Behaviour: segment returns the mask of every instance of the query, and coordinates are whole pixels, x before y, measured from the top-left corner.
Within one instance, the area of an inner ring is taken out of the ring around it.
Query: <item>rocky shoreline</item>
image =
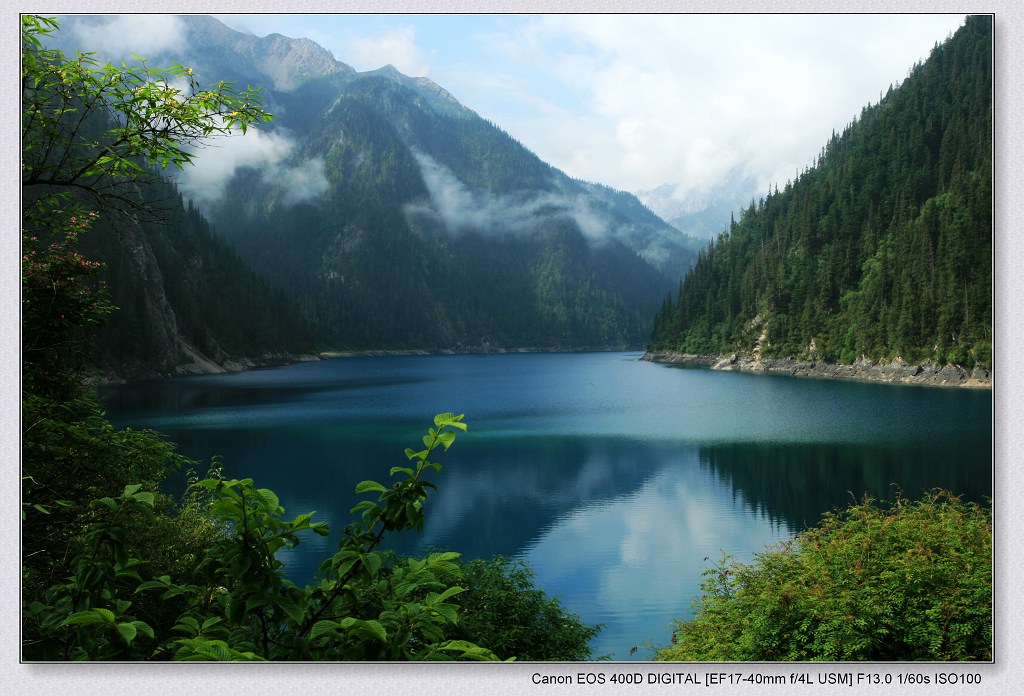
[[[493,355],[516,354],[545,353],[580,353],[603,352],[640,352],[644,348],[633,346],[588,346],[567,348],[559,347],[514,347],[510,348],[488,345],[455,348],[427,349],[374,349],[342,351],[338,350],[321,352],[320,356],[325,358],[366,357],[448,355]]]
[[[643,349],[635,346],[587,347],[566,348],[532,347],[504,348],[489,345],[444,349],[395,349],[327,350],[311,354],[267,353],[258,357],[232,357],[222,354],[213,357],[205,354],[191,344],[179,337],[177,341],[177,360],[161,367],[125,366],[118,369],[107,369],[93,376],[89,381],[95,384],[119,384],[134,381],[182,376],[239,372],[261,368],[282,366],[300,362],[308,362],[334,358],[445,355],[472,355],[546,353],[572,353],[638,351]]]
[[[318,354],[269,353],[256,357],[235,357],[221,356],[217,359],[211,358],[190,345],[182,343],[178,360],[161,368],[146,366],[124,366],[118,369],[108,369],[100,371],[87,380],[94,384],[119,384],[144,380],[169,378],[169,377],[240,372],[258,368],[282,366],[299,362],[317,361],[325,358]]]
[[[694,355],[669,352],[648,352],[640,359],[651,362],[709,368],[715,370],[737,371],[742,372],[787,374],[795,376],[846,379],[893,383],[992,389],[993,378],[991,370],[977,369],[971,370],[955,365],[911,364],[898,359],[892,362],[875,364],[863,358],[850,365],[833,364],[810,360],[799,360],[791,358],[771,358],[747,357],[735,354],[726,357]]]

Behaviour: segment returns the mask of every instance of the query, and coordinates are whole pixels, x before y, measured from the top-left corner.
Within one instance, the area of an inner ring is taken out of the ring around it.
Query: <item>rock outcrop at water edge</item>
[[[811,360],[799,360],[792,358],[763,358],[758,355],[752,357],[735,354],[728,356],[706,356],[667,352],[648,352],[641,359],[650,362],[705,367],[712,369],[755,373],[762,372],[808,377],[821,377],[922,385],[991,388],[993,381],[991,369],[968,369],[954,364],[940,365],[933,363],[911,364],[899,359],[886,363],[875,363],[863,358],[850,365],[834,364]]]

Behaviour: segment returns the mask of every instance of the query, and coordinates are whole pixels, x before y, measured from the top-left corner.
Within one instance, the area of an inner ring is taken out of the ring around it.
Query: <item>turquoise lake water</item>
[[[109,418],[118,425],[154,428],[180,444],[180,452],[202,461],[221,454],[227,476],[249,477],[278,494],[289,518],[312,510],[332,527],[331,537],[310,536],[284,558],[294,582],[311,582],[319,562],[331,554],[358,498],[352,488],[363,479],[386,481],[390,467],[407,465],[404,448],[417,448],[435,412],[465,413],[469,429],[439,461],[438,492],[427,501],[424,534],[402,533],[390,545],[401,552],[451,548],[467,557],[514,556],[529,560],[539,584],[587,622],[606,624],[594,643],[595,655],[620,660],[647,659],[670,640],[673,619],[688,617],[704,569],[727,553],[744,560],[818,520],[822,513],[865,495],[891,500],[896,486],[908,497],[941,487],[980,502],[992,494],[992,392],[718,372],[641,362],[639,353],[535,354],[466,356],[351,357],[234,374],[177,378],[104,388]]]

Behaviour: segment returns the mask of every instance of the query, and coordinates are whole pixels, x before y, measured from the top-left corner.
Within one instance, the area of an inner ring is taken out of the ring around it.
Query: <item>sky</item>
[[[543,159],[574,177],[633,192],[671,184],[681,199],[711,191],[729,178],[753,178],[763,193],[772,182],[781,187],[812,163],[834,130],[839,133],[870,103],[877,103],[889,86],[904,80],[913,64],[922,60],[963,23],[963,15],[649,14],[461,15],[315,15],[229,14],[215,16],[233,28],[260,36],[275,33],[312,39],[332,52],[337,59],[362,72],[390,64],[409,76],[427,76],[483,117],[495,123]]]
[[[664,185],[679,201],[700,201],[734,181],[752,181],[757,193],[766,193],[770,184],[782,187],[812,163],[833,132],[840,133],[869,104],[875,102],[964,22],[961,14],[359,14],[233,14],[213,15],[232,28],[262,37],[272,33],[311,39],[360,72],[390,64],[409,76],[430,78],[478,114],[499,126],[544,160],[574,177],[635,193]],[[165,46],[184,40],[169,17],[152,14],[111,14],[106,28],[82,39],[102,53],[151,55]],[[281,150],[280,143],[254,142],[258,135],[231,146],[239,156],[245,148]],[[230,166],[231,154],[225,150],[223,167]]]

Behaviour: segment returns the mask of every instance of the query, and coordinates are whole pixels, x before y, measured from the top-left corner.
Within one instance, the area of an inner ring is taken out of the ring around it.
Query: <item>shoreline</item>
[[[122,370],[99,370],[86,380],[96,386],[120,384],[155,379],[171,379],[177,377],[243,372],[251,370],[338,358],[456,355],[492,355],[548,353],[645,352],[643,346],[594,346],[570,348],[544,347],[528,347],[508,348],[489,346],[477,346],[454,349],[389,349],[325,350],[306,354],[268,353],[257,358],[243,357],[227,357],[217,360],[204,355],[192,346],[182,341],[179,348],[185,360],[163,370],[132,367]]]
[[[422,356],[451,355],[493,355],[516,354],[549,353],[583,353],[606,352],[644,352],[644,348],[639,346],[616,346],[563,348],[551,347],[527,347],[507,348],[488,346],[473,346],[464,348],[426,349],[378,349],[335,351],[329,350],[322,351],[318,354],[324,359],[356,357]]]
[[[932,363],[909,364],[899,359],[889,363],[872,363],[864,358],[850,365],[834,364],[811,360],[799,360],[791,358],[753,358],[735,355],[727,356],[713,356],[686,354],[667,351],[647,351],[640,360],[656,363],[706,368],[712,370],[757,373],[783,374],[800,377],[825,378],[927,386],[992,389],[993,385],[992,371],[983,369],[970,370],[956,365],[949,364],[942,366]]]

